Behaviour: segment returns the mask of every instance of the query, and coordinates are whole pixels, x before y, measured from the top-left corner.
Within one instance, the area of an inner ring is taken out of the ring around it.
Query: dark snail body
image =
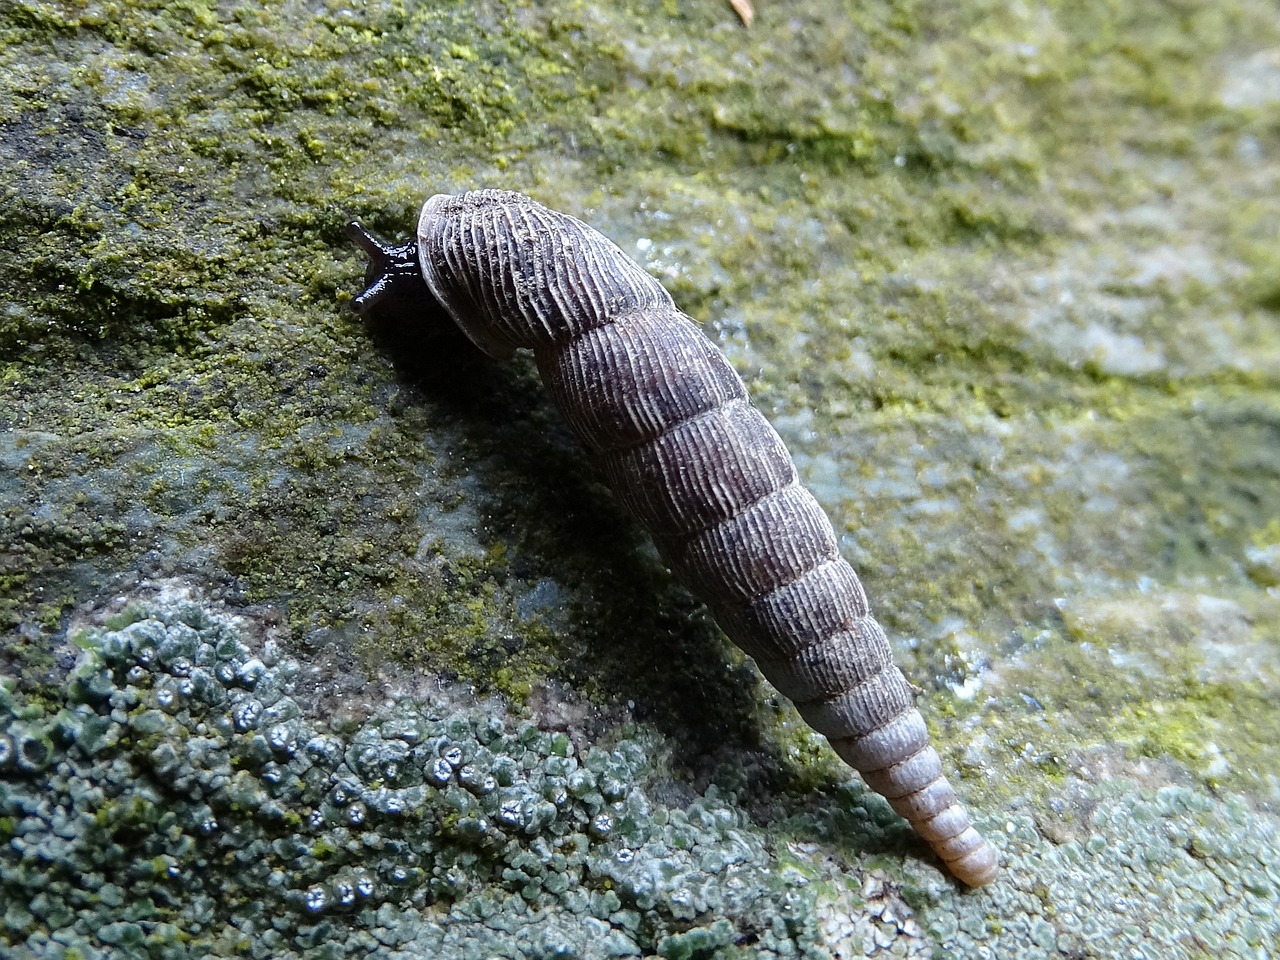
[[[352,234],[371,258],[367,289],[355,302],[361,310],[395,297],[412,299],[420,279],[467,336],[488,354],[504,358],[520,347],[532,350],[544,382],[577,435],[600,463],[612,487],[649,530],[676,574],[710,607],[718,623],[836,751],[922,835],[957,877],[972,887],[989,883],[998,872],[996,853],[975,830],[943,773],[908,684],[894,663],[883,630],[872,617],[857,575],[838,553],[835,533],[820,506],[799,483],[791,457],[775,431],[749,403],[744,385],[722,354],[675,305],[665,289],[601,233],[571,217],[548,209],[520,194],[485,190],[458,196],[434,195],[422,209],[416,241],[387,248],[353,223]]]

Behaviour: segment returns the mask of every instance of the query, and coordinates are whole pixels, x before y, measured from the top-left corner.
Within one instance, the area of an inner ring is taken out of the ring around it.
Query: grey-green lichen
[[[376,706],[344,705],[332,678],[285,655],[276,639],[250,647],[243,623],[209,611],[172,589],[157,602],[134,604],[112,618],[115,627],[77,635],[82,653],[59,703],[37,706],[6,687],[1,692],[0,886],[5,904],[0,939],[11,957],[108,956],[116,949],[144,956],[510,956],[690,956],[746,938],[792,955],[812,933],[802,923],[811,896],[773,874],[761,834],[712,790],[681,809],[661,803],[643,783],[657,773],[646,737],[621,738],[610,748],[574,744],[568,733],[545,730],[484,705],[408,693]]]
[[[1003,880],[979,897],[955,898],[953,881],[919,860],[887,869],[849,840],[880,835],[894,820],[883,801],[854,787],[800,804],[782,794],[767,800],[773,825],[747,816],[741,778],[724,769],[695,791],[669,778],[653,731],[634,725],[596,731],[609,742],[584,743],[578,721],[553,730],[466,695],[383,676],[380,700],[371,702],[339,663],[293,659],[270,625],[232,617],[169,583],[77,634],[78,658],[57,701],[37,705],[7,684],[0,686],[0,943],[13,958],[206,957],[667,957],[943,955],[1116,956],[1118,950],[1149,950],[1165,957],[1261,956],[1280,934],[1280,829],[1241,802],[1173,784],[1141,790],[1092,781],[1115,757],[1099,751],[1073,760],[1073,777],[1049,808],[984,818],[1007,862]],[[1194,918],[1197,948],[1185,942],[1185,917]]]

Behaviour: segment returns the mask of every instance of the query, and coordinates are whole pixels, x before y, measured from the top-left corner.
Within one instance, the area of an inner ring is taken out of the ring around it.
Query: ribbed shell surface
[[[600,465],[613,488],[651,533],[664,556],[684,582],[708,605],[717,621],[815,730],[913,825],[962,881],[977,886],[995,878],[997,856],[975,830],[944,776],[913,697],[853,570],[840,556],[832,526],[816,501],[799,483],[789,452],[768,422],[751,406],[742,381],[716,347],[674,305],[666,290],[594,228],[513,192],[481,191],[460,196],[436,195],[424,205],[419,227],[419,257],[427,284],[470,339],[496,357],[518,348],[533,349],[542,378],[559,408]]]

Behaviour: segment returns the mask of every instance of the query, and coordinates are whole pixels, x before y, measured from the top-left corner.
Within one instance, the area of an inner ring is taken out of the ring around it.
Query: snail
[[[514,192],[484,190],[429,198],[422,209],[416,236],[399,245],[384,244],[355,222],[348,233],[370,258],[365,289],[353,302],[362,314],[381,304],[401,311],[436,302],[479,349],[498,359],[529,348],[548,392],[620,498],[645,526],[676,575],[707,605],[718,624],[839,755],[917,831],[958,879],[973,887],[991,883],[998,871],[997,853],[975,829],[944,774],[915,701],[854,571],[840,555],[832,525],[814,497],[800,484],[792,458],[779,436],[749,401],[744,384],[721,352],[675,304],[666,289],[605,236],[586,224]]]

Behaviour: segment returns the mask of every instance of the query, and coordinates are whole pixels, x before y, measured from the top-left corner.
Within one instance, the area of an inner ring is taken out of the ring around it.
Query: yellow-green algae
[[[688,749],[693,781],[702,751],[764,749],[781,790],[799,794],[843,776],[787,708],[759,702],[756,681],[667,574],[573,447],[527,365],[495,370],[436,342],[415,362],[412,345],[376,343],[344,308],[364,269],[340,231],[352,215],[391,235],[406,232],[424,195],[484,185],[512,187],[592,220],[648,265],[730,354],[835,521],[910,674],[925,687],[937,739],[979,810],[1018,810],[1074,783],[1073,756],[1115,742],[1132,762],[1167,755],[1195,782],[1275,803],[1277,618],[1263,550],[1280,542],[1280,320],[1280,120],[1274,6],[1257,3],[791,4],[768,7],[748,32],[720,4],[382,5],[7,4],[0,19],[0,247],[2,391],[0,598],[6,671],[37,699],[53,692],[65,668],[51,651],[70,611],[146,576],[189,575],[229,601],[272,605],[301,650],[354,652],[364,665],[403,665],[524,698],[551,676],[604,703],[627,702]],[[1251,650],[1252,676],[1221,676],[1204,667],[1214,649]],[[1230,630],[1205,621],[1188,596],[1233,605]],[[1147,647],[1178,651],[1137,668]]]

